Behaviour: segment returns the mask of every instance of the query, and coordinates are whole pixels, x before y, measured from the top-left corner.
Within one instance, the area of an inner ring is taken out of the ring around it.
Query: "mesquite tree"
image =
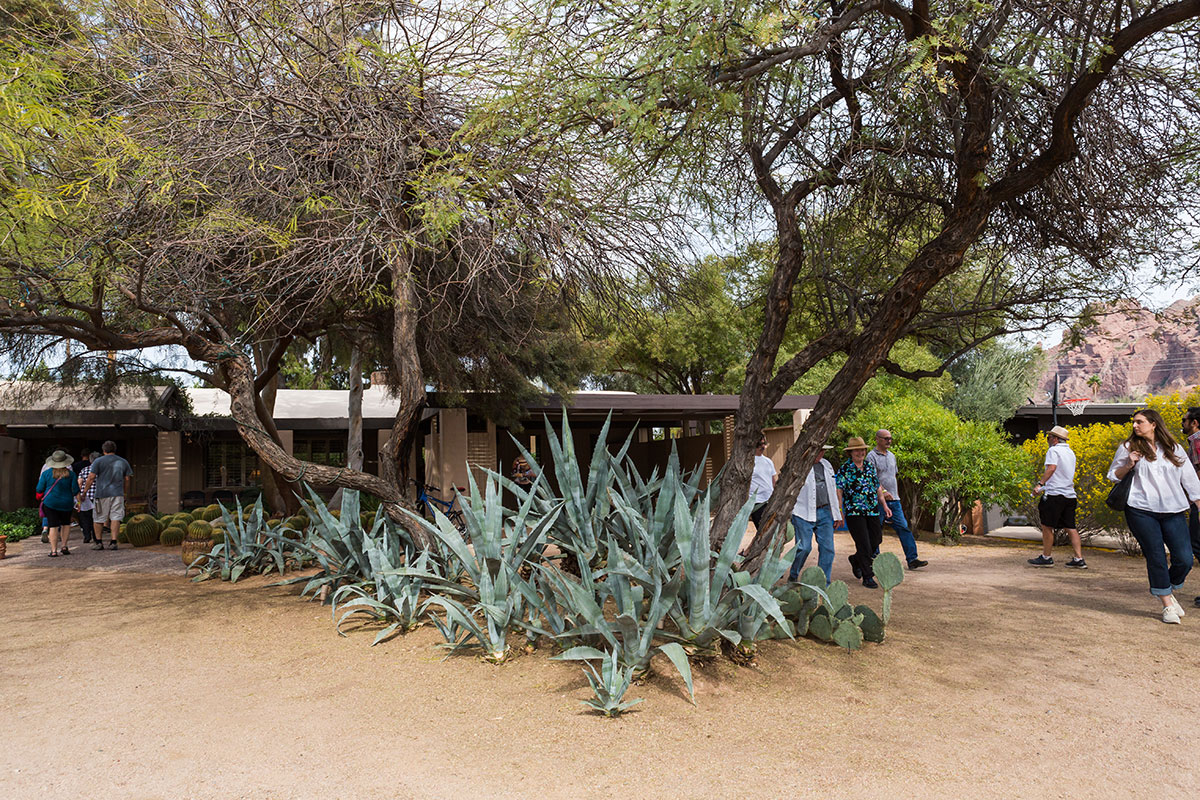
[[[356,0],[206,0],[202,2],[112,0],[53,37],[5,58],[4,115],[7,179],[0,331],[41,341],[65,336],[102,352],[174,347],[200,366],[191,371],[229,392],[239,434],[282,479],[365,490],[395,505],[404,497],[406,467],[431,382],[441,388],[511,387],[530,376],[555,379],[545,327],[561,330],[564,286],[602,283],[608,271],[646,256],[659,244],[642,223],[663,217],[662,208],[627,191],[619,209],[609,201],[620,189],[603,170],[588,170],[594,155],[531,132],[492,103],[513,81],[513,64],[502,46],[503,6],[390,5]],[[289,347],[341,327],[365,331],[364,355],[385,367],[399,406],[379,476],[299,461],[285,452],[263,396]]]
[[[797,3],[726,0],[687,4],[646,0],[617,4],[563,1],[517,32],[531,59],[539,55],[548,77],[525,103],[561,124],[586,126],[644,169],[673,178],[679,203],[730,237],[773,239],[778,253],[762,303],[763,321],[742,389],[731,458],[724,472],[712,537],[722,540],[747,493],[754,443],[770,409],[801,375],[835,352],[846,356],[789,452],[752,553],[760,552],[789,511],[816,453],[865,382],[880,368],[919,378],[888,360],[899,340],[912,336],[947,355],[947,363],[981,342],[1069,317],[1083,300],[1117,296],[1131,290],[1131,266],[1153,256],[1164,270],[1194,242],[1200,36],[1200,1],[1115,3],[1075,0],[1053,4],[1007,0],[993,3],[878,0]],[[780,351],[797,319],[804,323],[802,347]]]

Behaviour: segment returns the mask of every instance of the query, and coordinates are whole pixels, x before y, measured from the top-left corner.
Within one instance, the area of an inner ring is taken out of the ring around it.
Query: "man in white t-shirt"
[[[1033,490],[1034,495],[1042,494],[1038,508],[1043,538],[1043,554],[1027,561],[1032,565],[1042,567],[1051,567],[1054,563],[1052,552],[1055,528],[1066,530],[1075,556],[1065,564],[1068,568],[1086,569],[1087,565],[1082,556],[1081,542],[1076,525],[1077,500],[1074,485],[1076,457],[1067,442],[1070,433],[1062,426],[1054,426],[1047,436],[1049,446],[1044,462],[1044,474]]]
[[[754,465],[750,487],[750,496],[754,499],[755,505],[750,517],[757,529],[760,525],[761,516],[767,502],[771,496],[777,479],[777,471],[772,460],[764,455],[767,443],[765,435],[761,435],[756,447]]]

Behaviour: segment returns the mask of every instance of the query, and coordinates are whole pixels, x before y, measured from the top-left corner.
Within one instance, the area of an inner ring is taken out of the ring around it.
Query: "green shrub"
[[[0,511],[0,535],[5,535],[10,543],[22,540],[40,533],[41,523],[35,508],[22,508],[12,511]]]

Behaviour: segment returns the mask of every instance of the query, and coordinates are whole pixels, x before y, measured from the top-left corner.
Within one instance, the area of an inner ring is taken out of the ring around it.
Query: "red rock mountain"
[[[1060,398],[1086,397],[1096,400],[1138,402],[1147,395],[1185,389],[1200,384],[1200,298],[1176,302],[1166,309],[1157,313],[1131,301],[1108,308],[1099,314],[1097,325],[1084,331],[1078,345],[1070,348],[1067,334],[1060,344],[1047,351],[1047,367],[1038,382],[1036,401],[1042,403],[1053,387],[1056,371],[1060,380]]]

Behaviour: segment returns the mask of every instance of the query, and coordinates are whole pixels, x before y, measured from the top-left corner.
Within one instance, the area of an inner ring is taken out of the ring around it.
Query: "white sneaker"
[[[1180,615],[1178,614],[1174,605],[1168,605],[1163,608],[1162,615],[1162,622],[1170,624],[1180,624]]]
[[[1174,597],[1173,595],[1171,599],[1172,606],[1175,610],[1178,616],[1182,618],[1187,615],[1184,609]]]

